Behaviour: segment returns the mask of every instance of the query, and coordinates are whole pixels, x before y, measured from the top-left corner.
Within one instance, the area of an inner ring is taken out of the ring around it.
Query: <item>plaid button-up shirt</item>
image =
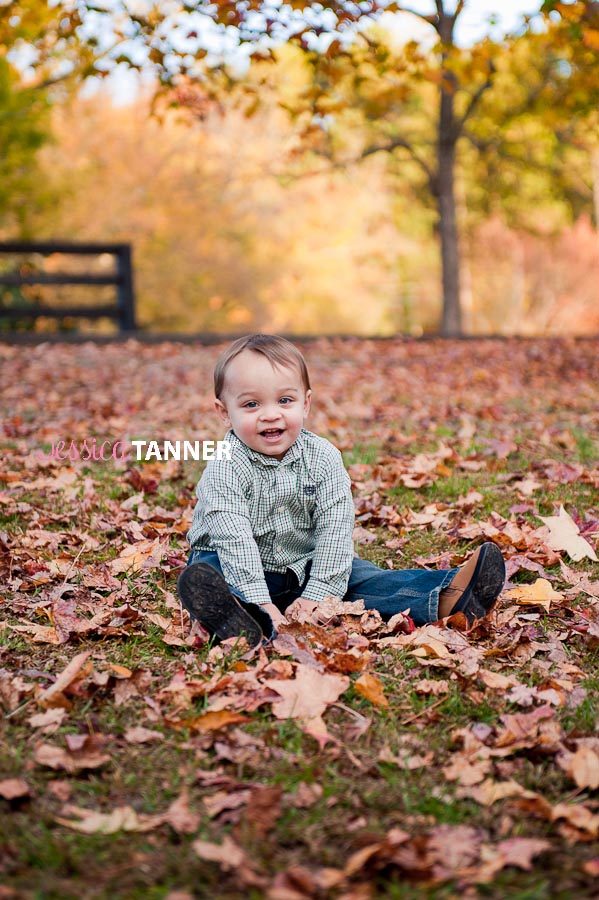
[[[343,597],[346,593],[354,552],[352,536],[355,512],[350,481],[338,449],[325,439],[303,428],[281,461],[249,449],[230,429],[224,439],[230,442],[231,459],[210,460],[197,486],[198,501],[187,540],[194,549],[217,551],[225,580],[242,592],[248,601],[260,604],[271,602],[264,575],[265,571],[284,573],[289,568],[295,573],[301,585],[305,579],[307,562],[312,561],[308,582],[301,595],[318,602],[327,596]]]

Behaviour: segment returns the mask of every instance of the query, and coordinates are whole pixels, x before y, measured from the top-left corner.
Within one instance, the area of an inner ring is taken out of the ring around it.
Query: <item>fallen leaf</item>
[[[170,724],[180,727],[188,728],[193,731],[204,733],[215,731],[233,724],[237,724],[249,721],[246,715],[226,710],[211,710],[191,719],[183,720],[177,722],[171,721]]]
[[[109,565],[113,574],[127,573],[131,575],[143,569],[157,568],[166,550],[164,544],[159,537],[153,540],[141,540],[124,548],[116,559],[112,560]]]
[[[199,840],[193,842],[192,847],[197,856],[202,859],[219,863],[223,870],[227,871],[237,869],[243,865],[248,863],[248,858],[244,850],[226,834],[221,845],[220,844]]]
[[[475,863],[479,857],[483,835],[481,829],[470,825],[458,825],[442,824],[434,827],[428,837],[427,851],[429,856],[438,863],[448,875]]]
[[[322,715],[329,704],[335,702],[339,697],[350,685],[350,679],[346,676],[319,672],[310,666],[299,664],[296,670],[295,678],[286,680],[268,680],[264,682],[264,686],[276,692],[282,698],[272,702],[272,710],[275,716],[280,719],[293,718],[309,720]]]
[[[177,834],[191,834],[198,830],[201,819],[200,815],[191,811],[189,807],[189,792],[185,787],[179,797],[171,803],[164,815],[164,821],[170,825]]]
[[[22,799],[29,796],[31,791],[29,786],[24,780],[17,778],[11,778],[0,781],[0,796],[7,800]]]
[[[110,762],[111,758],[98,743],[90,740],[91,747],[73,751],[64,749],[50,743],[42,743],[35,748],[34,759],[39,764],[57,770],[64,770],[72,774],[88,769],[96,769]]]
[[[514,866],[529,872],[532,868],[532,860],[537,856],[552,849],[551,843],[545,839],[527,838],[516,838],[505,839],[489,849],[487,859],[477,874],[477,882],[482,883],[491,881],[497,873],[507,866]]]
[[[563,802],[555,805],[551,811],[551,821],[557,821],[563,819],[570,825],[580,831],[586,833],[592,837],[597,838],[599,835],[599,814],[594,813],[582,803],[574,804],[570,804]]]
[[[311,807],[323,796],[323,789],[321,785],[317,783],[311,784],[304,782],[300,782],[296,792],[292,797],[293,806],[302,809]]]
[[[542,839],[516,837],[507,839],[502,841],[497,844],[495,849],[499,851],[504,860],[504,865],[509,865],[518,867],[529,872],[532,867],[532,860],[536,856],[551,849],[551,845],[549,841]]]
[[[72,791],[71,783],[65,780],[53,780],[47,785],[47,789],[50,794],[55,797],[63,803],[66,803],[71,795]]]
[[[113,663],[109,663],[108,668],[119,678],[131,678],[133,674],[132,670],[124,666],[117,664]]]
[[[377,539],[377,535],[370,532],[366,529],[360,526],[355,526],[353,532],[353,540],[362,545],[374,543]]]
[[[563,595],[553,589],[550,583],[546,579],[538,578],[533,584],[525,584],[504,592],[504,597],[508,600],[524,606],[541,606],[549,611],[552,601],[563,600]]]
[[[573,779],[578,787],[582,789],[589,788],[596,790],[599,786],[599,756],[591,748],[584,746],[580,746],[572,756],[567,767],[566,771]]]
[[[336,740],[328,731],[322,716],[318,716],[308,719],[299,719],[298,722],[303,731],[315,739],[321,749],[328,743],[332,741],[336,742]]]
[[[34,625],[21,625],[17,626],[9,625],[12,630],[22,634],[31,636],[31,640],[35,643],[47,643],[55,645],[59,645],[61,640],[56,630],[53,626]]]
[[[91,654],[92,650],[87,650],[75,655],[53,684],[39,695],[38,702],[43,706],[50,706],[55,705],[58,697],[78,678],[91,672],[91,663],[85,666]]]
[[[91,621],[76,614],[77,604],[77,598],[61,596],[66,590],[77,590],[75,586],[65,584],[53,592],[51,614],[53,623],[61,643],[66,643],[74,636],[80,636],[96,629],[96,625]]]
[[[434,759],[434,751],[429,751],[425,753],[420,753],[416,750],[409,748],[401,748],[395,755],[386,744],[379,753],[378,758],[381,762],[385,762],[392,763],[403,769],[410,771],[423,768],[430,766]]]
[[[413,683],[412,687],[415,692],[421,694],[430,694],[434,696],[439,696],[448,693],[450,689],[449,682],[443,679],[421,679]]]
[[[443,767],[443,775],[449,781],[456,781],[460,784],[466,786],[471,786],[482,782],[491,769],[491,759],[482,759],[462,753],[455,753],[449,760],[448,764]]]
[[[343,872],[346,877],[352,877],[365,868],[368,862],[379,854],[384,858],[385,855],[389,856],[396,849],[410,840],[410,835],[406,832],[398,828],[392,828],[387,834],[385,840],[374,842],[363,847],[351,854],[344,867]]]
[[[68,813],[77,818],[69,819],[60,816],[54,817],[57,823],[74,830],[87,834],[113,834],[120,831],[145,832],[153,829],[162,824],[163,820],[161,816],[141,816],[130,806],[117,807],[109,813],[103,813],[83,808],[68,806]]]
[[[560,560],[560,566],[564,580],[573,588],[576,593],[581,592],[586,594],[590,597],[599,599],[599,581],[592,581],[587,573],[581,572],[577,572],[570,568]]]
[[[541,482],[531,477],[527,477],[513,482],[514,489],[525,496],[531,496],[535,491],[540,490],[543,486]]]
[[[489,671],[491,670],[480,669],[478,675],[487,687],[493,689],[506,690],[514,686],[517,682],[513,676],[507,676],[497,672]]]
[[[497,782],[492,779],[488,779],[481,784],[459,792],[459,796],[466,796],[471,798],[481,805],[486,806],[491,806],[496,802],[511,797],[520,797],[528,799],[534,799],[538,796],[533,792],[526,789],[516,782],[512,780]]]
[[[164,734],[155,730],[148,729],[142,726],[135,726],[127,729],[124,736],[127,743],[141,744],[153,741],[159,741],[164,740]]]
[[[550,531],[548,542],[549,547],[556,551],[565,550],[573,561],[579,561],[584,558],[588,558],[596,562],[599,561],[594,549],[581,535],[578,527],[562,505],[557,516],[539,517],[546,525]]]
[[[556,712],[546,704],[528,713],[502,714],[501,719],[505,727],[498,733],[495,744],[497,748],[513,745],[526,745],[531,741],[535,741],[538,735],[539,728],[542,720],[554,718]]]
[[[354,683],[354,687],[358,693],[375,705],[385,708],[389,708],[389,702],[385,695],[383,686],[379,678],[374,675],[367,673],[363,673]]]
[[[46,733],[53,733],[62,723],[67,714],[66,710],[62,707],[52,707],[43,712],[35,714],[27,720],[32,727],[41,729]]]
[[[585,873],[595,878],[599,877],[599,857],[596,857],[586,861],[583,865],[583,869]]]
[[[282,811],[281,799],[282,795],[282,789],[280,785],[260,786],[252,788],[245,816],[247,830],[252,833],[254,837],[263,838],[273,829]]]

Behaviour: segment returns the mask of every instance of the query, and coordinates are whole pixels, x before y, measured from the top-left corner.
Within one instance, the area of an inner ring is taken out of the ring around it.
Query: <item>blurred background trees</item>
[[[39,150],[52,139],[51,102],[66,98],[77,82],[94,73],[94,49],[79,40],[76,30],[81,23],[80,14],[74,9],[67,9],[60,5],[50,6],[43,0],[11,0],[0,4],[0,226],[12,236],[29,234],[31,214],[46,206],[50,200],[39,167]]]
[[[467,3],[421,2],[416,17],[428,25],[417,38],[403,39],[401,23],[394,29],[363,20],[349,39],[350,7],[327,5],[333,19],[300,26],[303,3],[294,3],[294,40],[273,50],[259,35],[282,33],[276,23],[254,20],[251,29],[241,6],[214,4],[215,15],[236,26],[260,58],[243,67],[233,52],[224,64],[199,41],[202,29],[194,18],[165,21],[159,5],[116,19],[108,11],[8,3],[0,12],[0,236],[131,241],[134,245],[140,320],[146,329],[378,334],[431,332],[586,333],[599,327],[597,206],[599,202],[598,100],[599,3],[544,3],[535,24],[501,40],[485,36],[465,47],[456,42],[455,26]],[[108,73],[115,61],[148,74],[123,106],[113,79],[84,92],[74,90],[92,72]]]

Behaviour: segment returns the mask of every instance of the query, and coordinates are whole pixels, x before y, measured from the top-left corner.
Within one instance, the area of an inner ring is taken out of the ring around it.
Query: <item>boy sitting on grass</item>
[[[214,371],[215,409],[229,429],[225,438],[229,443],[231,459],[210,459],[196,489],[198,500],[188,537],[192,553],[178,581],[179,596],[189,615],[219,640],[243,634],[251,646],[274,636],[279,625],[286,622],[285,611],[295,600],[308,601],[310,608],[328,596],[348,601],[363,600],[366,608],[377,610],[386,619],[407,609],[416,626],[431,622],[462,611],[470,624],[489,613],[500,594],[505,580],[505,565],[499,548],[491,542],[483,543],[460,570],[387,570],[355,556],[353,543],[354,509],[350,481],[339,452],[330,442],[302,427],[311,407],[311,391],[307,367],[301,352],[285,338],[257,333],[237,340],[220,356]]]

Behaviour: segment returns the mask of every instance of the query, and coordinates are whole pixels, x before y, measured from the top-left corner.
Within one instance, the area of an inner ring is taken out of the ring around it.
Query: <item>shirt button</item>
[[[280,551],[282,550],[282,546],[281,545],[277,545],[277,550]]]

